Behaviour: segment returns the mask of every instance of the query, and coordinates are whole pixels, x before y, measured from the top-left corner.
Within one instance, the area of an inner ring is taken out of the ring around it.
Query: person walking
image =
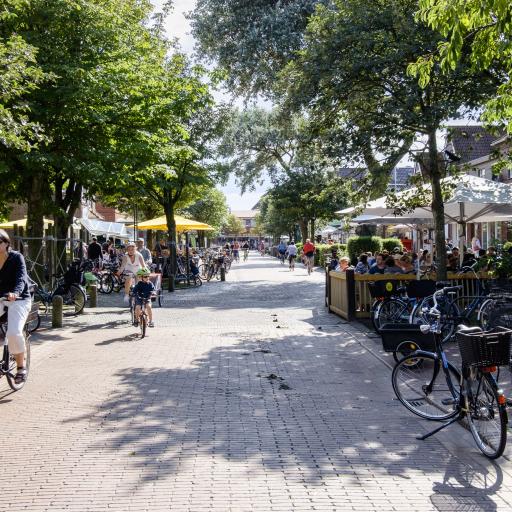
[[[288,257],[290,271],[294,271],[295,267],[295,261],[297,254],[297,248],[295,245],[294,241],[292,240],[286,249],[286,253]]]
[[[137,250],[142,256],[147,267],[148,268],[149,268],[152,262],[152,256],[150,250],[146,247],[145,246],[145,242],[143,238],[138,238],[137,242],[136,243]]]
[[[87,250],[88,258],[94,262],[96,263],[102,260],[102,247],[98,242],[96,237],[92,237],[92,241],[89,245]]]

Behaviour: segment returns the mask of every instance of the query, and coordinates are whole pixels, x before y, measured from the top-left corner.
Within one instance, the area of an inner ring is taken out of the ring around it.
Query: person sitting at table
[[[356,266],[354,272],[360,274],[364,274],[368,273],[369,269],[368,262],[368,257],[366,253],[362,253],[359,257],[359,260]]]
[[[403,274],[414,274],[415,270],[414,266],[412,262],[412,258],[409,255],[405,254],[400,257],[399,262],[399,267],[400,267]]]
[[[374,264],[370,267],[369,272],[369,274],[384,274],[386,269],[386,265],[382,253],[381,255],[380,253],[375,256],[376,260]]]
[[[384,273],[387,274],[391,273],[392,274],[400,274],[402,273],[402,269],[397,265],[393,256],[388,256],[385,261],[386,268]]]

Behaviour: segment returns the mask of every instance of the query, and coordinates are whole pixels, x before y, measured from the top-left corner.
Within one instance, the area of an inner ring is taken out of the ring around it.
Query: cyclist
[[[297,255],[297,248],[295,245],[293,239],[288,246],[286,250],[286,254],[288,255],[289,267],[290,271],[293,271],[295,268],[295,259]]]
[[[306,265],[308,269],[308,274],[310,274],[312,270],[314,263],[314,256],[316,251],[316,247],[315,246],[311,241],[310,239],[307,239],[306,242],[303,247],[304,256],[306,257]]]
[[[126,248],[126,253],[123,257],[121,265],[117,273],[118,276],[124,273],[126,277],[124,285],[125,289],[124,302],[129,304],[129,294],[132,284],[133,278],[141,268],[148,270],[141,254],[136,251],[135,243],[129,243]]]
[[[7,315],[8,325],[6,334],[9,350],[14,356],[17,366],[17,372],[15,376],[15,383],[20,384],[26,381],[27,374],[25,363],[25,340],[23,329],[31,309],[31,299],[29,289],[29,283],[24,256],[10,248],[10,238],[4,230],[0,229],[0,296],[5,296],[9,304]],[[0,317],[3,313],[5,305],[2,301],[0,305]]]
[[[148,327],[154,327],[152,312],[152,308],[150,298],[155,295],[156,290],[154,284],[149,280],[150,272],[146,268],[142,268],[137,271],[136,275],[141,279],[133,288],[133,294],[135,301],[135,305],[134,326],[138,326],[138,320],[141,313],[141,310],[144,300],[148,300],[146,306],[146,310],[148,317]]]
[[[284,263],[285,258],[285,254],[287,250],[287,247],[283,240],[281,240],[279,244],[277,249],[278,249],[279,258],[281,261],[281,263]]]
[[[244,260],[245,262],[248,258],[249,249],[249,245],[248,241],[245,241],[242,246],[242,247],[244,254]]]
[[[235,239],[233,246],[233,258],[235,262],[239,262],[239,256],[240,244],[237,239],[236,241]]]

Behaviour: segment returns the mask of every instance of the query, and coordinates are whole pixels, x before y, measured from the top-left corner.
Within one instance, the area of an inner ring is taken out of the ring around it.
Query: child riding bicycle
[[[134,297],[135,305],[134,325],[138,327],[139,318],[141,314],[143,304],[146,303],[146,310],[149,320],[148,327],[154,327],[154,324],[152,314],[151,297],[155,296],[156,292],[155,286],[149,279],[150,271],[144,268],[138,270],[136,274],[140,279],[134,287],[132,291]]]

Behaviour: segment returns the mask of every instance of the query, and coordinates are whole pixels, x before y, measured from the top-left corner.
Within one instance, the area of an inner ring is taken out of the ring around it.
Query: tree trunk
[[[428,151],[429,161],[429,168],[432,191],[432,203],[431,205],[434,223],[436,254],[437,280],[446,280],[447,276],[446,261],[446,245],[444,227],[445,222],[444,211],[444,206],[440,181],[444,174],[439,162],[438,150],[437,149],[436,130],[434,129],[429,132],[428,138],[429,152]]]
[[[176,239],[177,235],[176,228],[176,224],[174,216],[174,204],[170,191],[165,196],[164,204],[163,205],[167,223],[169,240],[168,241],[168,246],[170,251],[170,255],[171,273],[176,276],[176,270],[177,266],[176,261]]]
[[[308,238],[308,225],[307,220],[304,219],[299,221],[300,232],[301,232],[302,243],[305,243],[307,238]]]
[[[28,241],[28,258],[34,263],[33,268],[32,277],[38,284],[44,284],[44,271],[43,266],[44,262],[42,250],[42,239],[44,235],[44,211],[45,207],[44,194],[45,186],[42,174],[35,173],[30,180],[28,195],[27,220],[27,237],[33,239]],[[33,266],[29,262],[28,269]]]
[[[313,218],[310,222],[311,226],[311,234],[310,238],[314,243],[315,239],[315,221]]]
[[[74,215],[80,203],[82,196],[82,186],[72,181],[67,182],[66,188],[63,180],[56,180],[55,185],[55,203],[58,209],[55,219],[55,235],[57,239],[56,252],[57,250],[57,272],[64,272],[67,268],[66,245],[66,240],[68,236],[69,228],[72,224]],[[73,248],[71,245],[71,261],[73,258]]]

